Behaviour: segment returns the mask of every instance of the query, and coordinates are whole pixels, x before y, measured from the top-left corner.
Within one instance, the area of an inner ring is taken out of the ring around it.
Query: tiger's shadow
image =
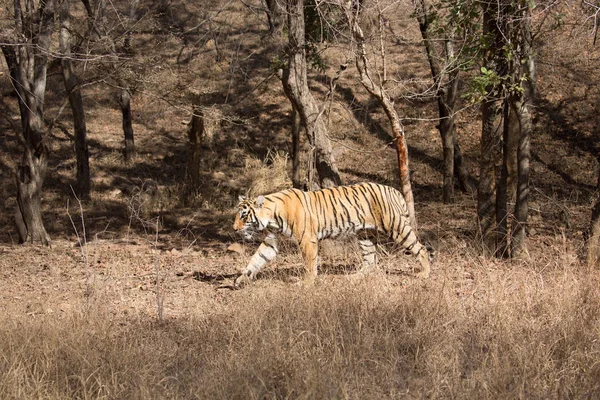
[[[193,279],[197,280],[201,282],[207,283],[218,286],[218,288],[224,288],[235,289],[233,283],[238,274],[235,273],[231,274],[212,274],[206,273],[202,271],[194,271],[192,274]]]
[[[302,279],[304,272],[303,266],[285,266],[279,265],[264,269],[259,272],[256,280],[273,280],[288,283]],[[234,285],[234,281],[239,275],[238,273],[222,274],[209,274],[202,271],[194,271],[192,275],[195,280],[217,286],[218,289],[238,289]],[[319,264],[318,273],[321,275],[350,276],[360,271],[360,266],[356,265],[339,263],[327,263]],[[413,275],[409,268],[388,268],[374,267],[380,272],[390,275],[396,275],[409,276]]]

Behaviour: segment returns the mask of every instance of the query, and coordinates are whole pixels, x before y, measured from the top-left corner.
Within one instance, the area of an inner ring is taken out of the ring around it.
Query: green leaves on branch
[[[469,83],[469,90],[463,93],[461,97],[468,100],[472,103],[479,103],[491,97],[500,98],[505,96],[518,95],[524,93],[523,83],[531,78],[522,75],[516,83],[511,75],[506,75],[502,76],[494,71],[482,66],[478,74],[473,76]]]
[[[480,102],[482,101],[492,93],[497,92],[497,88],[499,88],[503,81],[503,78],[494,71],[483,66],[480,69],[480,73],[474,76],[469,83],[469,90],[462,95],[463,98],[467,99],[473,103]]]

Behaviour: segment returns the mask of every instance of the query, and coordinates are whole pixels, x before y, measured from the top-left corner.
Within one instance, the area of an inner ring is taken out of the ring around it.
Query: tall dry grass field
[[[535,262],[497,263],[474,256],[468,249],[458,255],[440,254],[430,281],[420,281],[397,271],[398,258],[383,258],[381,272],[356,280],[343,273],[323,273],[314,287],[296,287],[268,275],[245,290],[200,289],[203,283],[195,281],[170,281],[169,290],[184,293],[185,299],[167,295],[167,300],[189,306],[195,292],[205,290],[201,295],[216,300],[162,320],[129,312],[125,318],[114,313],[111,296],[124,296],[128,291],[111,289],[99,283],[91,296],[72,309],[59,313],[30,313],[23,316],[4,315],[0,324],[0,399],[60,399],[73,398],[96,399],[219,399],[303,398],[308,399],[449,398],[597,398],[600,394],[600,290],[597,272],[584,271],[565,250],[534,254]],[[107,271],[98,275],[98,282],[119,278],[120,271]]]

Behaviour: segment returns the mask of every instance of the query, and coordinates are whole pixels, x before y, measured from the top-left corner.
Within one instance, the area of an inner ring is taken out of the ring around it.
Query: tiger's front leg
[[[307,239],[300,243],[300,247],[303,257],[305,264],[305,269],[304,282],[307,286],[311,286],[314,282],[317,275],[318,255],[318,242],[316,238],[314,239]]]
[[[251,258],[246,268],[242,270],[240,275],[236,279],[234,285],[238,287],[244,286],[254,280],[257,274],[262,267],[275,258],[278,252],[278,248],[276,236],[270,232],[260,245],[258,249]]]

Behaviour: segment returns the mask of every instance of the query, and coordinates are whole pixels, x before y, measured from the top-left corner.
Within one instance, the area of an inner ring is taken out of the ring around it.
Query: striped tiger
[[[253,280],[261,268],[276,257],[278,250],[276,233],[295,238],[301,250],[305,263],[305,283],[312,284],[317,274],[318,252],[318,243],[321,239],[338,237],[345,234],[357,234],[363,257],[363,266],[360,272],[368,272],[376,260],[376,247],[372,240],[375,233],[383,233],[416,257],[422,266],[417,276],[421,278],[428,278],[430,271],[430,255],[426,247],[420,243],[415,233],[409,224],[408,212],[404,197],[399,191],[391,187],[373,183],[361,183],[353,185],[337,187],[308,192],[304,192],[297,189],[290,189],[258,197],[254,201],[241,196],[233,228],[250,240],[256,232],[267,231],[266,237],[236,280],[235,285],[240,286]]]

